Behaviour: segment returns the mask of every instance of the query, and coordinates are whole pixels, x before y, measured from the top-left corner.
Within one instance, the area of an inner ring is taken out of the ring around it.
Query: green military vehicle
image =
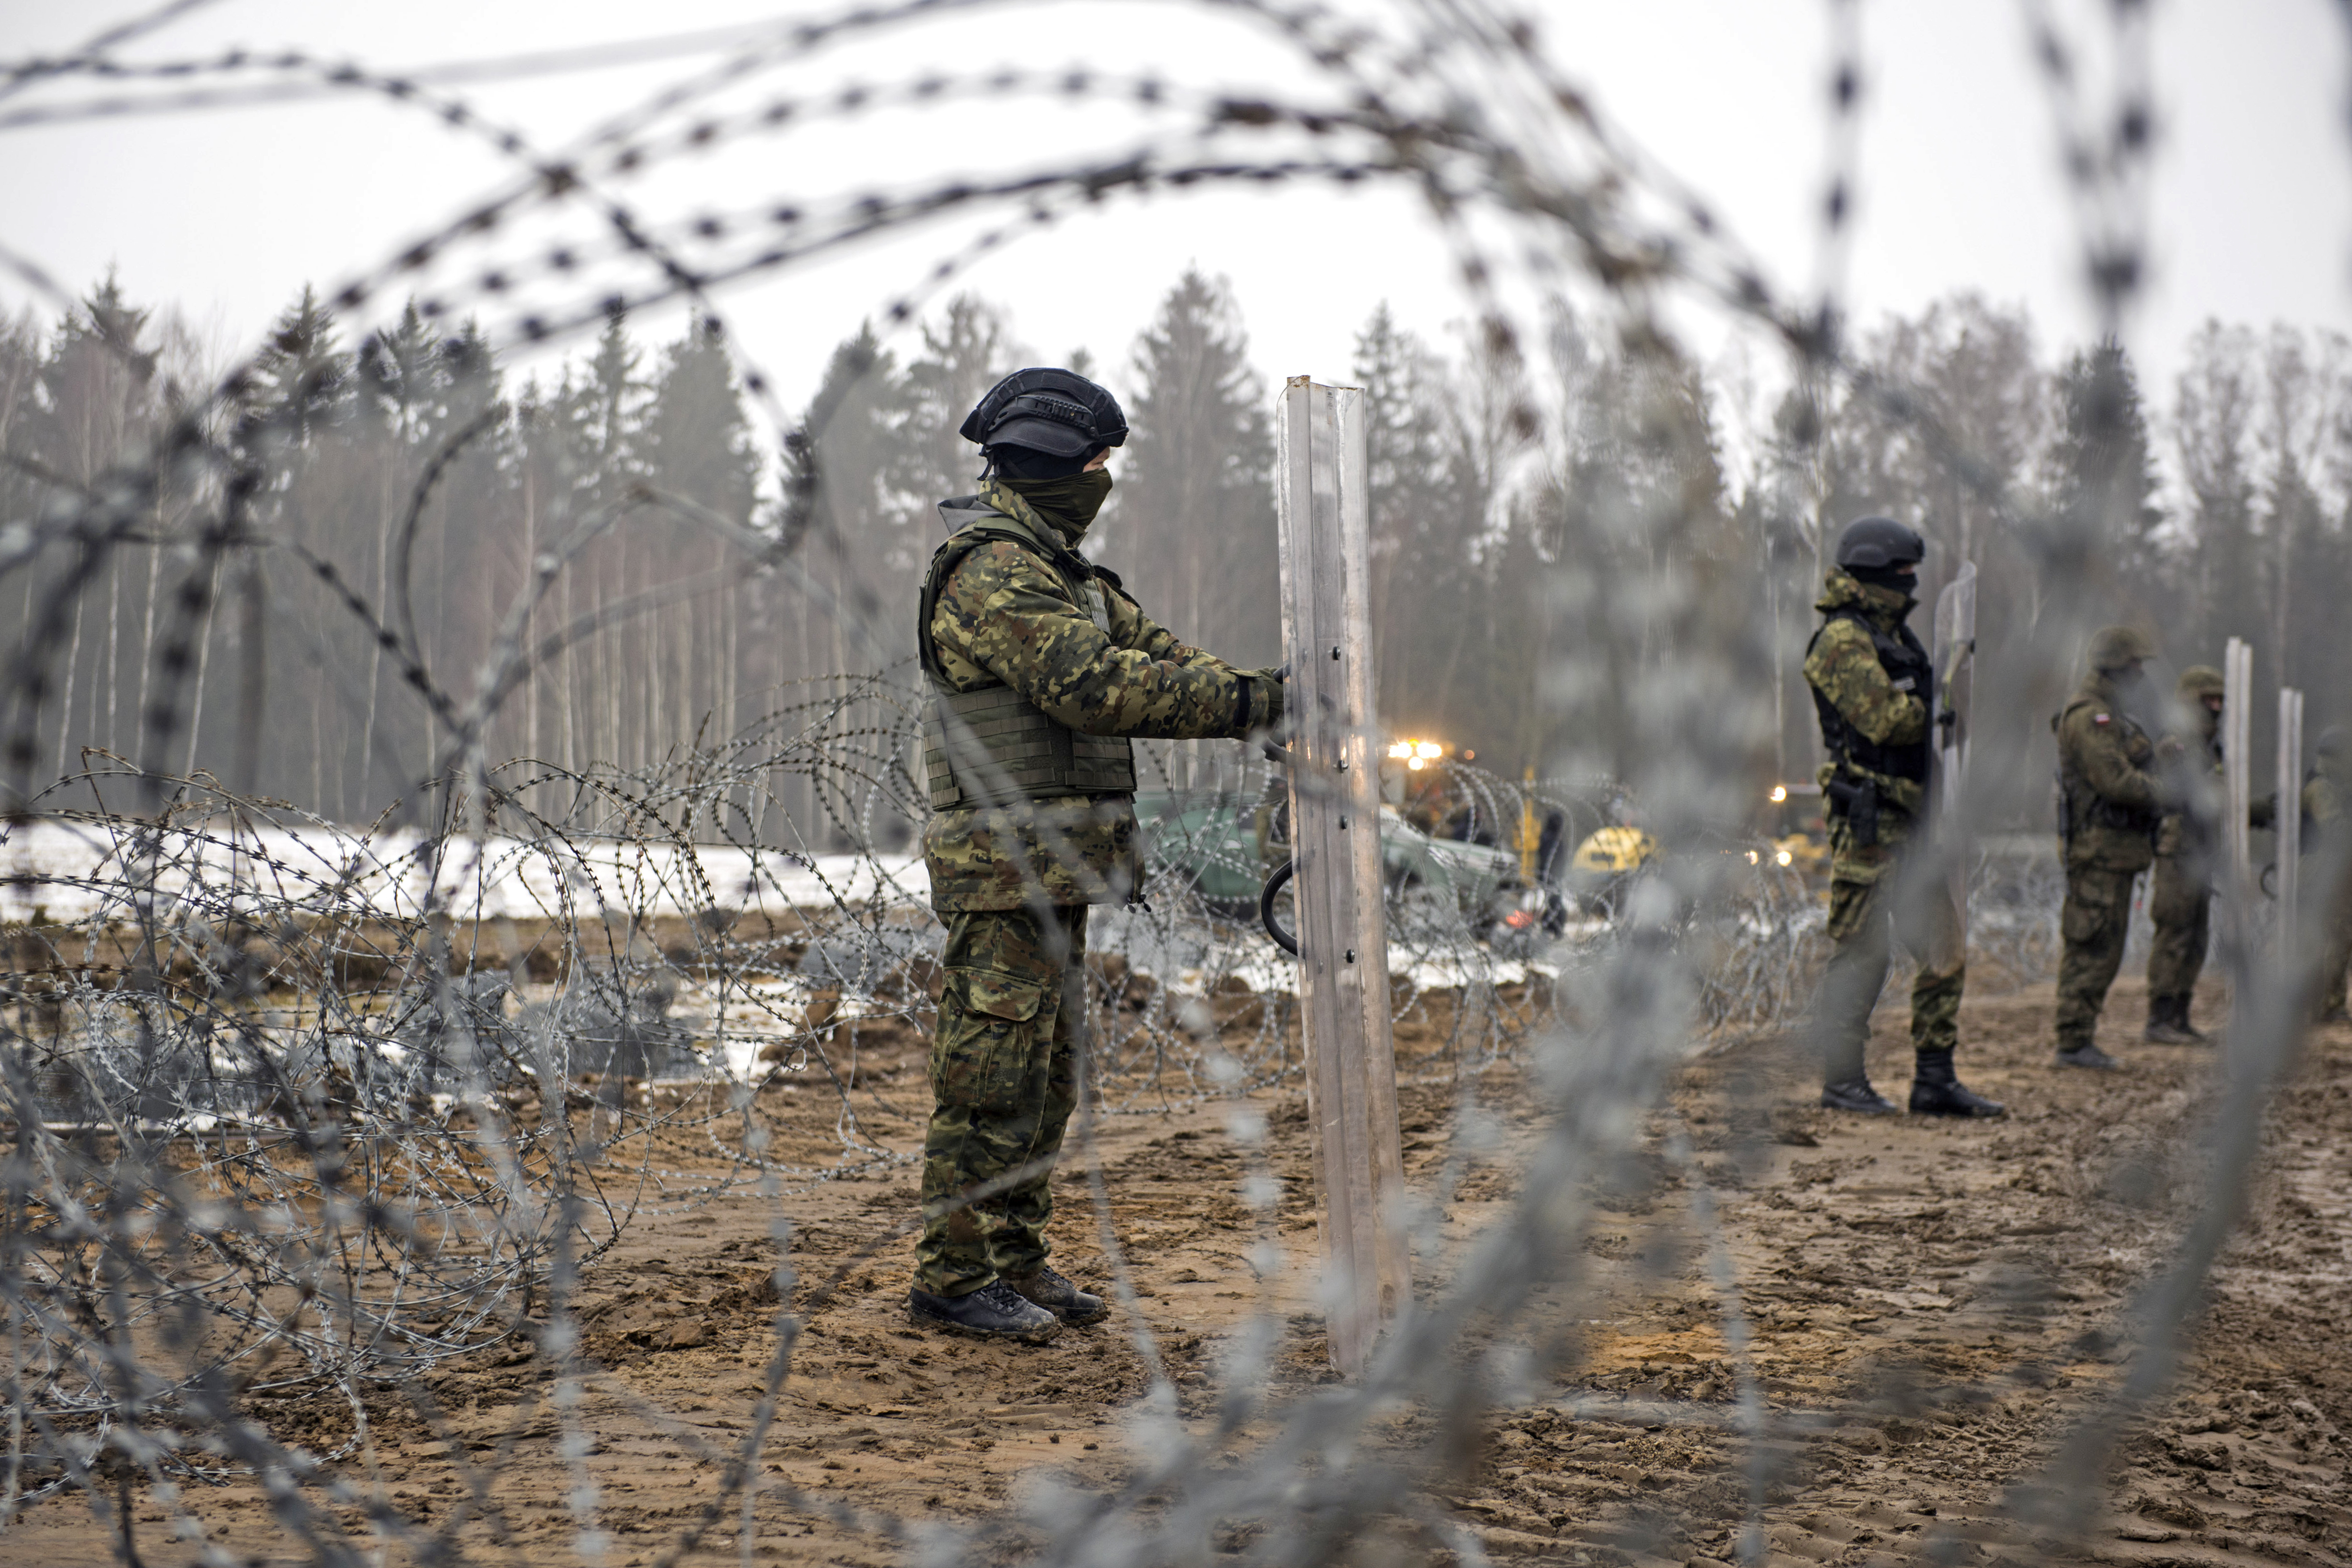
[[[1230,792],[1142,793],[1135,798],[1151,879],[1160,887],[1178,882],[1192,889],[1215,913],[1255,920],[1266,879],[1290,858],[1279,805]],[[1391,805],[1381,807],[1381,838],[1384,875],[1392,896],[1445,900],[1479,931],[1519,909],[1527,890],[1516,853],[1474,843],[1433,837],[1407,822]]]

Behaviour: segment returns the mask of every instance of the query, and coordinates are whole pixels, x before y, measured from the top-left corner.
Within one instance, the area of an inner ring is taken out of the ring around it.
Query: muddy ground
[[[1811,1108],[1810,1071],[1767,1041],[1696,1058],[1672,1094],[1722,1217],[1777,1441],[1762,1504],[1769,1560],[1784,1563],[2031,1560],[2010,1495],[2121,1377],[2128,1305],[2188,1219],[2200,1121],[2217,1094],[2212,1053],[2137,1042],[2145,998],[2126,982],[2102,1039],[2127,1070],[2095,1076],[2050,1065],[2047,988],[1968,1004],[1964,1076],[2012,1108],[2008,1121],[1964,1125],[1835,1119]],[[1129,1419],[1150,1381],[1123,1317],[1034,1349],[919,1334],[902,1321],[914,1174],[905,1167],[776,1199],[735,1196],[642,1219],[591,1277],[581,1303],[591,1375],[570,1415],[587,1436],[605,1563],[883,1563],[913,1555],[893,1530],[1005,1521],[1043,1478],[1107,1491],[1134,1473]],[[2129,1564],[2352,1562],[2352,1030],[2322,1030],[2270,1128],[2261,1185],[2229,1246],[2181,1379],[2089,1482],[2093,1528],[2063,1558]],[[1693,1187],[1651,1159],[1648,1178],[1599,1190],[1579,1358],[1530,1405],[1493,1417],[1475,1459],[1431,1496],[1493,1556],[1583,1563],[1702,1563],[1733,1559],[1750,1486],[1719,1301],[1689,1235]],[[1239,1195],[1247,1164],[1223,1105],[1110,1121],[1098,1144],[1115,1226],[1189,1421],[1206,1422],[1223,1341],[1269,1298],[1286,1327],[1276,1392],[1300,1394],[1330,1378],[1304,1267],[1316,1251],[1307,1128],[1297,1095],[1261,1094],[1289,1269],[1262,1282],[1250,1265],[1260,1221]],[[360,1497],[448,1534],[470,1561],[551,1563],[578,1561],[558,1389],[542,1357],[518,1348],[481,1356],[372,1401],[372,1442],[341,1468]],[[145,1563],[196,1562],[203,1539],[236,1561],[311,1562],[258,1487],[239,1483],[136,1500],[132,1536]],[[777,1215],[789,1216],[795,1307],[807,1321],[748,1512],[720,1492],[729,1446],[744,1442],[771,1358]],[[1507,1205],[1543,1113],[1528,1085],[1505,1071],[1476,1085],[1504,1138],[1450,1194],[1445,1233],[1470,1236]],[[113,1539],[83,1496],[42,1503],[0,1541],[0,1560],[65,1566],[111,1560]],[[858,1112],[871,1136],[911,1149],[929,1102],[916,1041],[862,1065]],[[1408,1178],[1428,1192],[1454,1148],[1456,1086],[1438,1081],[1402,1092]],[[1105,1261],[1080,1173],[1064,1173],[1057,1263],[1080,1280],[1100,1280]],[[253,1404],[278,1436],[324,1449],[351,1434],[349,1410],[315,1397]],[[1873,1068],[1884,1086],[1906,1081],[1899,1015],[1882,1011]],[[1360,1547],[1357,1561],[1447,1561],[1407,1531]],[[383,1541],[355,1505],[320,1519],[366,1552]],[[421,1561],[408,1546],[384,1545],[383,1563]]]

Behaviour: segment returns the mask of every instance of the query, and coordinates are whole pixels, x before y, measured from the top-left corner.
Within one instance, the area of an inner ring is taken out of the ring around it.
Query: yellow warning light
[[[1751,849],[1746,852],[1747,860],[1752,866],[1759,863],[1759,856],[1758,851]]]
[[[1426,742],[1420,742],[1415,743],[1413,750],[1416,757],[1424,760],[1433,760],[1443,756],[1443,747],[1436,743]]]
[[[1793,856],[1790,850],[1783,848],[1778,851],[1776,857],[1776,863],[1782,867],[1788,867],[1793,864]]]
[[[1786,801],[1788,797],[1788,791],[1785,785],[1777,784],[1771,789],[1769,799],[1774,803],[1781,803]]]

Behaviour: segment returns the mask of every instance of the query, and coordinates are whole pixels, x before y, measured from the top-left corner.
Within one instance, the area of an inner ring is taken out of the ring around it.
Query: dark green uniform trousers
[[[1958,1042],[1957,1018],[1965,984],[1965,960],[1959,956],[1953,907],[1941,887],[1910,880],[1892,868],[1870,883],[1832,879],[1827,932],[1835,944],[1824,980],[1821,1005],[1825,1084],[1843,1083],[1864,1075],[1870,1015],[1885,983],[1892,958],[1891,942],[1897,939],[1919,963],[1911,992],[1911,1034],[1916,1050],[1953,1049]],[[1906,884],[1898,899],[1897,880]]]
[[[2168,998],[2190,999],[2205,962],[2210,943],[2210,887],[2204,857],[2165,854],[2155,858],[2148,903],[2155,931],[2147,972],[2151,1009]]]
[[[962,1295],[1003,1276],[1027,1276],[1044,1266],[1049,1249],[1044,1234],[1052,1211],[1051,1168],[1076,1100],[1078,1061],[1085,1016],[1084,964],[1087,909],[1076,905],[1054,908],[1046,918],[1026,910],[965,911],[948,915],[944,987],[929,1067],[936,1105],[928,1128],[921,1192],[927,1219],[916,1250],[918,1285],[937,1296]],[[961,1202],[973,1188],[1029,1163],[1044,1165],[1001,1194]]]
[[[2058,977],[2054,1029],[2058,1049],[2069,1050],[2092,1044],[2104,1001],[2119,969],[2127,938],[2134,883],[2138,873],[2089,867],[2067,868],[2067,889],[2060,919],[2063,944]]]
[[[2322,956],[2322,995],[2319,1008],[2324,1016],[2340,1017],[2347,1012],[2348,971],[2352,971],[2352,882],[2347,882],[2329,911],[2330,922]]]

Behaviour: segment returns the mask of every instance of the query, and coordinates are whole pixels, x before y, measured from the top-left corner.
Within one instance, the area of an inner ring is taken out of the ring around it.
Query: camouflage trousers
[[[1827,931],[1835,944],[1824,980],[1818,1011],[1824,1052],[1824,1083],[1838,1084],[1864,1075],[1870,1016],[1887,977],[1895,940],[1919,963],[1911,993],[1911,1037],[1916,1051],[1954,1049],[1958,1041],[1958,1014],[1965,985],[1965,964],[1952,903],[1941,887],[1904,876],[1900,866],[1869,882],[1832,879]]]
[[[2148,903],[2155,933],[2147,973],[2151,1013],[2166,999],[2191,997],[2204,963],[2210,944],[2211,891],[2203,858],[2166,854],[2155,858]]]
[[[928,1126],[921,1191],[926,1220],[917,1246],[917,1283],[931,1294],[956,1297],[1000,1278],[1034,1273],[1046,1261],[1052,1168],[1077,1095],[1077,1058],[1083,1028],[1087,906],[1055,907],[1047,918],[1027,910],[960,911],[948,916],[944,986],[929,1066],[936,1105]],[[1002,1192],[940,1212],[982,1184],[1031,1163],[1040,1167]]]
[[[2058,1049],[2068,1050],[2093,1043],[2096,1024],[2109,989],[2118,971],[2126,942],[2136,873],[2089,867],[2067,868],[2067,890],[2062,909],[2061,931],[2063,944],[2058,977],[2054,1028]]]
[[[2347,881],[2334,902],[2321,962],[2322,995],[2319,1005],[2322,1016],[2340,1017],[2347,1011],[2347,969],[2352,969],[2352,881]]]

